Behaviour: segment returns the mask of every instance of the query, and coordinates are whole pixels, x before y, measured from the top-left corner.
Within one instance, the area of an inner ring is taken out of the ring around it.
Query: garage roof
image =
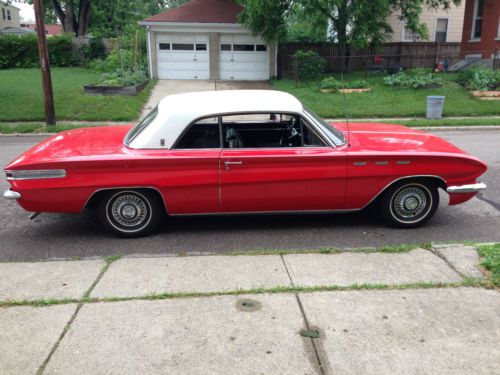
[[[145,19],[146,22],[163,22],[208,23],[239,23],[237,19],[238,14],[243,10],[243,7],[230,0],[191,0],[190,2],[182,6],[168,10]]]

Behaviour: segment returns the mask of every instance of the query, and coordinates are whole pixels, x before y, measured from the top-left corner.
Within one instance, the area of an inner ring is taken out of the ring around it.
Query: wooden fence
[[[365,48],[351,51],[347,57],[347,67],[348,71],[355,71],[364,70],[369,66],[374,64],[375,57],[379,57],[383,59],[383,63],[386,68],[393,66],[402,66],[406,68],[428,67],[432,67],[439,61],[447,60],[450,65],[454,61],[460,59],[460,43],[411,42],[413,43],[388,43],[376,49],[372,48]],[[295,43],[293,44],[282,44],[279,46],[278,59],[278,77],[293,77],[294,71],[293,67],[294,53],[299,50],[310,51],[315,51],[326,60],[326,72],[335,72],[340,70],[340,62],[343,57],[339,56],[338,47],[330,43],[314,43],[308,44]]]

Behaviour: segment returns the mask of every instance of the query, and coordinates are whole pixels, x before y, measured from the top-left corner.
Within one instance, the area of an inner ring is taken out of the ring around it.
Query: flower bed
[[[142,82],[134,85],[124,86],[93,84],[84,86],[84,93],[92,95],[125,95],[134,96],[141,92],[147,85],[148,81],[146,80]]]
[[[324,93],[333,93],[337,92],[344,93],[361,93],[370,91],[369,85],[367,81],[363,80],[359,80],[347,82],[342,82],[337,80],[333,77],[326,77],[320,84],[320,91]]]

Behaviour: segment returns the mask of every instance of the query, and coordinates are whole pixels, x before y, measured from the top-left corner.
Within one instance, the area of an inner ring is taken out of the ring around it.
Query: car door
[[[311,145],[299,144],[279,145],[278,147],[247,145],[241,147],[229,148],[228,142],[224,142],[224,147],[221,154],[220,171],[220,206],[222,212],[258,212],[283,211],[335,210],[344,208],[346,188],[347,162],[346,154],[343,150],[329,146],[323,140]],[[306,130],[312,133],[306,122],[299,118]],[[229,125],[223,124],[223,131],[226,135]]]

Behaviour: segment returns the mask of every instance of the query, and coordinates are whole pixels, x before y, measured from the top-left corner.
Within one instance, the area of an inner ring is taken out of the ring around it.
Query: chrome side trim
[[[9,189],[8,189],[3,192],[3,198],[11,200],[16,200],[21,198],[21,194],[17,192],[13,191]]]
[[[353,165],[356,166],[366,166],[367,164],[367,162],[354,162]]]
[[[390,163],[387,161],[377,161],[376,160],[375,165],[387,165]]]
[[[455,186],[450,186],[445,190],[449,193],[474,193],[478,192],[487,188],[486,184],[482,183],[474,183],[476,184],[471,184]]]
[[[7,180],[26,180],[45,179],[62,178],[66,177],[66,170],[62,169],[51,169],[49,170],[6,170],[5,172],[7,176]]]
[[[401,161],[397,161],[396,164],[399,165],[409,165],[410,163],[410,161],[403,160]]]
[[[81,209],[80,212],[82,212],[88,204],[94,195],[102,191],[118,190],[127,189],[127,190],[134,189],[148,189],[155,190],[161,196],[164,206],[165,210],[168,214],[168,210],[166,202],[164,197],[160,190],[157,188],[149,186],[122,186],[120,187],[111,187],[98,189],[93,192],[87,200]]]
[[[331,214],[348,213],[360,211],[362,209],[339,209],[337,210],[303,210],[271,211],[258,211],[226,212],[199,213],[175,214],[169,214],[169,216],[187,217],[196,216],[238,216],[243,215],[247,216],[260,215],[275,215],[298,214]]]

